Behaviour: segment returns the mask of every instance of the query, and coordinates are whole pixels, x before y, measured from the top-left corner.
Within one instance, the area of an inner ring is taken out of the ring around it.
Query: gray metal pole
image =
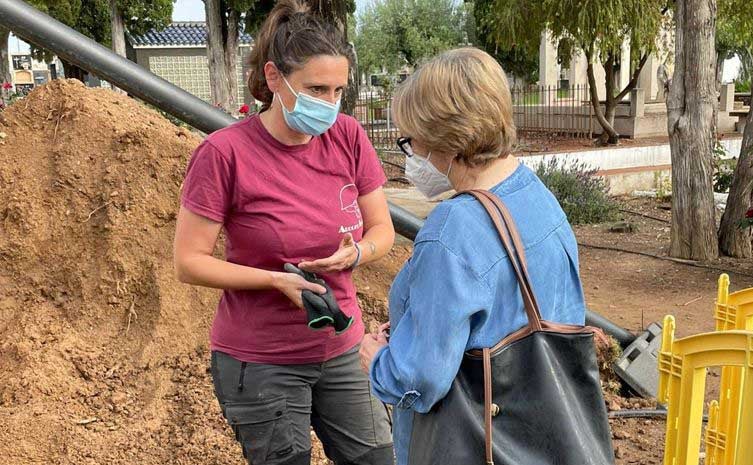
[[[0,23],[27,41],[52,52],[58,56],[108,81],[131,94],[167,112],[177,118],[206,133],[211,133],[237,121],[235,118],[150,72],[133,62],[117,55],[110,50],[20,0],[0,0]],[[390,213],[397,233],[413,241],[423,224],[422,220],[399,206],[390,203]],[[636,337],[600,315],[587,311],[587,323],[601,328],[616,338],[624,348]]]

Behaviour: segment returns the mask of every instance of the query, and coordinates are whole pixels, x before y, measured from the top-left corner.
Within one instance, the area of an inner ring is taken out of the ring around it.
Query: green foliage
[[[741,72],[738,78],[742,91],[750,91],[750,83],[753,78],[753,2],[737,0],[720,0],[718,6],[717,29],[717,52],[725,58],[738,57],[741,62]]]
[[[16,101],[24,98],[25,94],[16,90],[2,89],[0,92],[0,113],[6,109]]]
[[[105,0],[71,0],[67,1],[55,0],[31,0],[30,3],[36,8],[101,44],[109,47],[111,43],[109,1]],[[38,59],[45,56],[45,52],[32,44],[32,54]]]
[[[605,179],[596,175],[596,170],[581,162],[568,163],[560,162],[553,156],[548,162],[542,161],[536,169],[537,175],[557,199],[565,212],[571,224],[582,224],[601,223],[617,219],[619,209],[618,205],[608,194],[609,186]]]
[[[378,0],[366,9],[360,17],[356,32],[355,44],[358,55],[360,71],[368,73],[380,70],[383,65],[389,73],[394,73],[404,65],[415,66],[425,59],[438,53],[467,43],[466,21],[468,7],[462,4],[457,6],[453,0]]]
[[[714,192],[723,193],[729,192],[734,176],[734,172],[737,165],[737,158],[728,158],[727,153],[721,142],[717,140],[713,152],[713,158],[712,162],[713,170],[713,174]]]
[[[477,14],[483,17],[493,0],[475,0],[469,10],[467,25],[469,41],[481,48],[494,57],[501,65],[510,79],[514,76],[522,80],[526,83],[535,83],[538,77],[539,57],[538,53],[530,53],[521,46],[502,47],[495,41],[496,37],[485,22],[476,20]]]
[[[735,92],[748,93],[752,92],[751,91],[751,81],[750,79],[743,81],[739,79],[738,79],[736,80],[735,81]]]
[[[606,2],[590,0],[563,1],[559,0],[489,0],[478,5],[476,12],[478,27],[486,31],[487,36],[493,38],[493,43],[504,49],[521,48],[532,54],[538,53],[542,31],[549,30],[555,42],[566,38],[567,50],[581,50],[603,62],[610,56],[619,57],[622,45],[626,39],[631,42],[632,59],[635,64],[641,55],[655,50],[657,37],[662,21],[663,1],[649,0],[614,0]]]
[[[161,30],[168,26],[171,21],[173,9],[173,0],[118,0],[118,7],[122,14],[126,28],[131,34],[138,35],[142,35],[152,29]]]
[[[107,47],[111,47],[111,30],[110,9],[109,0],[28,0],[31,5],[81,33],[86,36]],[[173,0],[118,0],[118,6],[121,10],[126,29],[133,34],[142,34],[153,28],[161,29],[170,24],[173,7]],[[46,61],[51,60],[51,54],[42,48],[32,45],[31,50],[36,59]]]

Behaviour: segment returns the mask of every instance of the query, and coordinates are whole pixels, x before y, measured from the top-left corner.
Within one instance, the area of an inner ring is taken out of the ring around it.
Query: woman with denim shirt
[[[492,57],[478,49],[464,48],[443,53],[425,64],[399,88],[394,99],[394,120],[405,136],[397,142],[406,155],[406,174],[429,199],[451,190],[488,189],[508,205],[522,237],[531,278],[545,321],[583,325],[585,317],[585,303],[579,276],[577,242],[566,217],[554,196],[531,171],[510,154],[515,141],[511,97],[504,71]],[[394,405],[393,438],[398,465],[408,465],[410,447],[433,447],[429,444],[411,444],[413,414],[429,412],[448,392],[466,351],[492,346],[527,323],[517,280],[495,228],[480,203],[467,194],[442,202],[430,214],[415,241],[413,254],[395,279],[390,294],[390,342],[383,331],[365,336],[361,349],[362,365],[370,373],[373,393],[384,402]]]

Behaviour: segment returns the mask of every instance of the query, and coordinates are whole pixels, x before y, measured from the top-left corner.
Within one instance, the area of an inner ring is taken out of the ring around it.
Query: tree
[[[36,8],[97,42],[109,47],[111,42],[110,29],[109,0],[71,0],[67,1],[51,0],[30,0],[29,2]],[[63,66],[66,77],[85,81],[87,72],[75,65],[63,60]],[[35,59],[48,62],[53,56],[42,47],[31,44],[31,52]]]
[[[466,21],[467,17],[465,5],[456,5],[453,0],[379,0],[368,7],[360,17],[357,29],[356,48],[358,52],[360,71],[366,73],[384,70],[390,73],[394,73],[405,65],[414,66],[424,59],[445,50],[467,43]]]
[[[674,257],[697,260],[710,260],[718,257],[718,247],[712,183],[712,154],[715,142],[716,115],[718,104],[716,89],[716,53],[715,46],[716,0],[677,0],[674,9],[676,29],[675,69],[667,102],[672,171],[672,213],[670,255]]]
[[[547,33],[563,47],[583,52],[588,63],[587,74],[594,113],[603,130],[600,143],[617,144],[619,135],[614,128],[614,119],[618,103],[635,88],[641,71],[650,54],[655,50],[662,17],[667,7],[654,0],[614,0],[609,2],[545,0],[534,1],[522,0],[492,0],[485,3],[480,3],[475,10],[476,20],[495,44],[506,50],[521,48],[532,54],[537,53],[542,34]],[[594,66],[597,61],[605,68],[606,99],[603,109],[597,91]],[[631,77],[624,89],[617,89],[615,75],[621,66],[630,66]],[[629,42],[631,49],[631,63],[620,63],[622,45]]]
[[[0,26],[0,84],[6,82],[12,82],[12,79],[10,67],[10,60],[8,50],[8,46],[10,33],[9,29]]]
[[[172,0],[109,0],[109,7],[111,23],[111,39],[113,51],[122,57],[126,57],[126,41],[125,34],[126,30],[137,35],[142,35],[152,29],[161,30],[170,24],[173,6]],[[117,92],[121,90],[114,88]]]
[[[482,48],[499,62],[508,75],[508,78],[521,79],[525,84],[536,82],[539,65],[538,53],[529,53],[521,47],[514,45],[508,48],[501,47],[495,40],[495,36],[486,23],[476,20],[477,11],[485,12],[493,0],[477,0],[473,2],[469,2],[468,7],[467,28],[469,42]]]
[[[753,249],[751,245],[751,232],[749,228],[740,228],[739,223],[753,203],[753,123],[749,119],[745,129],[740,152],[726,206],[719,229],[719,249],[722,254],[740,258],[753,258]],[[744,65],[741,77],[751,83],[750,67],[753,56],[753,6],[749,2],[737,0],[721,0],[719,7],[719,24],[718,28],[730,50],[739,56]]]
[[[172,13],[172,0],[28,0],[34,7],[90,38],[103,45],[125,53],[125,39],[123,33],[116,32],[117,39],[113,42],[113,21],[118,21],[117,27],[135,34],[143,34],[152,29],[161,29],[169,24]],[[84,81],[88,72],[70,63],[62,60],[66,78],[75,78]],[[43,48],[32,44],[31,51],[34,58],[43,61],[51,61],[52,55]],[[120,14],[120,19],[113,19],[113,9]]]

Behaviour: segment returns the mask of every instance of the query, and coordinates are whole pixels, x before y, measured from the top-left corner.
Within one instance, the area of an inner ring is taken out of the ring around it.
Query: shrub
[[[547,163],[543,161],[538,165],[536,172],[538,176],[559,201],[571,224],[586,224],[606,222],[615,220],[619,212],[619,206],[608,194],[609,187],[607,180],[596,175],[597,170],[582,162],[573,162],[569,164],[558,161],[556,157],[552,157]]]
[[[713,151],[713,172],[714,192],[725,193],[729,191],[734,177],[734,173],[737,163],[737,158],[726,158],[727,154],[721,142],[717,140],[716,144]]]

